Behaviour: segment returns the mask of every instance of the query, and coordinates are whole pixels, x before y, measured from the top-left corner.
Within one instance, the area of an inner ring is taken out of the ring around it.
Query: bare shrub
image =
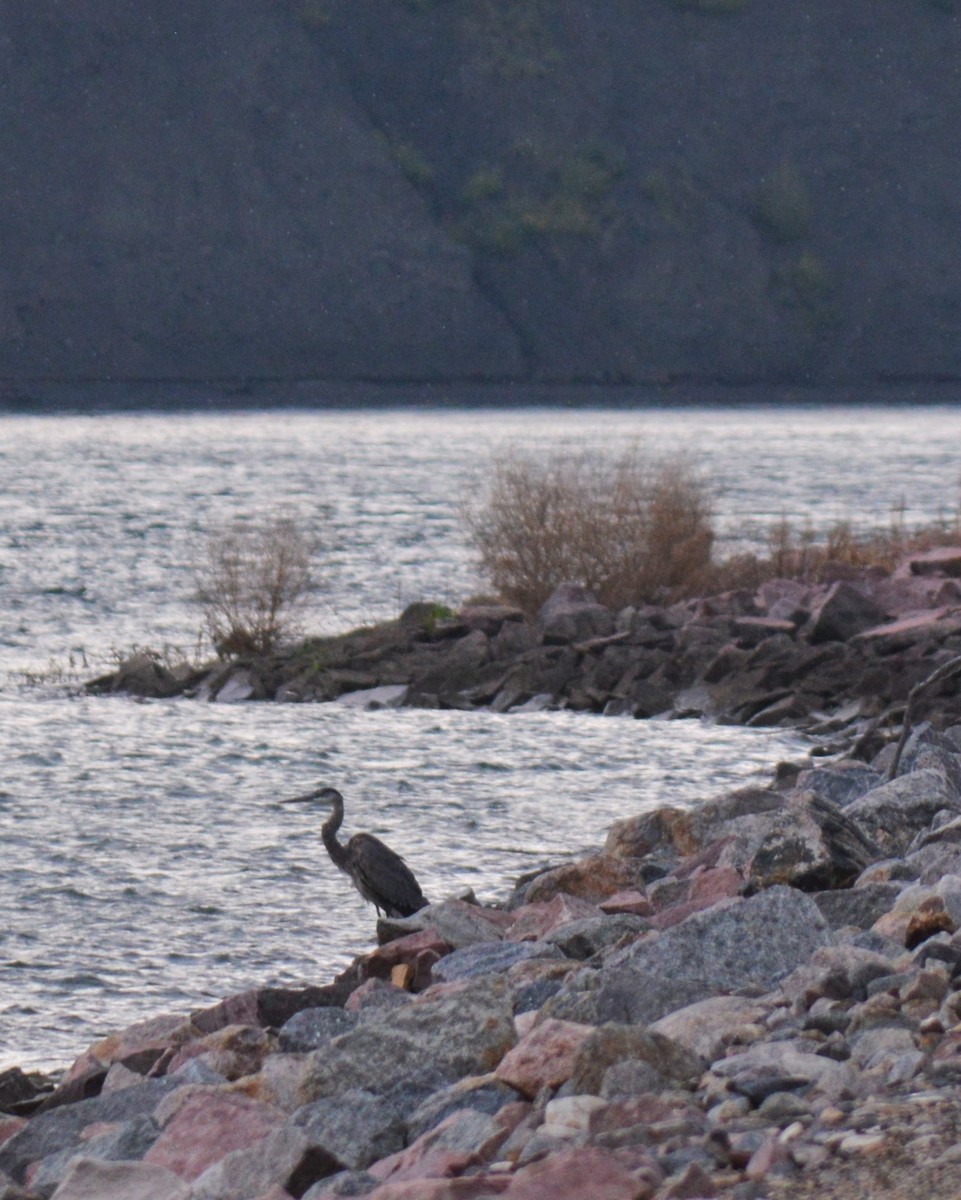
[[[220,656],[248,653],[269,653],[299,629],[299,615],[311,586],[310,562],[315,546],[292,517],[283,516],[253,526],[238,521],[213,532],[208,538],[204,560],[198,572],[198,598],[203,610],[205,631]]]
[[[528,612],[535,612],[561,582],[574,581],[590,587],[601,602],[613,608],[644,601],[665,600],[691,590],[709,567],[713,538],[708,490],[699,474],[680,457],[650,461],[633,450],[617,458],[601,455],[552,456],[545,460],[512,451],[494,461],[488,487],[465,511],[465,520],[485,572],[497,593]]]

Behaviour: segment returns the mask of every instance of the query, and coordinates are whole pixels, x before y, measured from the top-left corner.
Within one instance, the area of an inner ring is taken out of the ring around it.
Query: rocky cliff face
[[[961,259],[953,250],[961,220],[961,163],[955,151],[961,104],[954,65],[961,57],[961,26],[949,0],[767,0],[611,0],[592,4],[563,0],[211,0],[202,6],[54,0],[43,6],[8,0],[1,22],[0,376],[13,380],[100,378],[230,378],[826,381],[961,376]]]

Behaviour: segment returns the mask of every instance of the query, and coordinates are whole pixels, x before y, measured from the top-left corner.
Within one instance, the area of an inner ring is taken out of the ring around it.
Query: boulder
[[[795,889],[776,885],[746,900],[730,901],[694,915],[658,935],[645,938],[611,956],[608,965],[601,969],[593,986],[590,1006],[594,1020],[647,1024],[699,1000],[750,985],[770,989],[820,947],[833,941],[827,924],[813,900]]]
[[[812,643],[835,641],[847,641],[855,635],[881,623],[885,615],[875,602],[852,584],[844,581],[839,581],[831,586],[827,593],[814,607],[805,632]]]
[[[533,1028],[503,1058],[494,1073],[495,1079],[512,1087],[528,1098],[534,1098],[543,1087],[557,1087],[568,1079],[573,1071],[579,1049],[592,1032],[591,1026],[573,1022],[548,1018]]]
[[[135,1162],[102,1162],[78,1157],[74,1162],[54,1194],[57,1200],[147,1200],[188,1200],[192,1195],[189,1186],[171,1172],[161,1167]]]
[[[561,957],[561,951],[552,945],[511,942],[482,943],[456,950],[435,964],[432,970],[432,980],[449,982],[486,975],[499,975],[518,963],[533,958]]]
[[[906,561],[907,568],[912,575],[919,576],[939,575],[954,578],[961,578],[961,547],[937,547],[914,554]]]
[[[573,643],[613,634],[615,630],[615,618],[613,613],[598,602],[595,595],[590,589],[574,583],[561,583],[538,611],[536,620],[543,642],[547,644]]]
[[[305,1009],[291,1017],[281,1028],[278,1034],[280,1051],[287,1053],[312,1051],[325,1045],[335,1037],[346,1032],[356,1024],[356,1016],[341,1009],[329,1007]]]
[[[365,1168],[378,1159],[394,1153],[403,1146],[406,1111],[396,1098],[377,1096],[361,1089],[350,1089],[339,1096],[322,1098],[297,1110],[290,1119],[291,1124],[304,1132],[315,1152],[329,1157],[345,1169],[357,1170]]]
[[[636,869],[630,862],[606,853],[587,857],[548,870],[536,876],[526,889],[524,899],[527,904],[545,903],[562,893],[597,903],[618,892],[635,886],[637,882]]]
[[[240,1094],[205,1088],[186,1088],[167,1099],[158,1109],[157,1119],[164,1128],[144,1156],[144,1161],[165,1168],[184,1180],[191,1181],[229,1152],[248,1146],[279,1127],[285,1117],[282,1113]]]
[[[634,1200],[649,1194],[624,1163],[612,1152],[597,1147],[585,1146],[561,1151],[547,1158],[524,1167],[514,1174],[506,1191],[502,1193],[506,1200],[585,1200]]]
[[[882,857],[880,849],[844,811],[833,803],[814,794],[800,792],[788,798],[782,811],[773,816],[769,831],[755,852],[748,868],[749,885],[755,889],[782,883],[807,891],[849,887],[870,863]]]
[[[30,1163],[70,1147],[80,1147],[84,1129],[97,1124],[131,1121],[139,1116],[152,1114],[163,1098],[184,1084],[180,1080],[164,1078],[147,1080],[123,1090],[60,1106],[34,1115],[29,1123],[0,1146],[0,1170],[18,1181]]]
[[[709,1062],[721,1057],[727,1045],[743,1030],[756,1027],[767,1017],[771,1004],[746,997],[722,995],[709,997],[668,1014],[649,1026],[647,1032],[664,1036],[674,1044],[681,1046],[699,1059]]]
[[[675,1087],[694,1088],[706,1063],[689,1050],[662,1033],[632,1025],[607,1023],[591,1031],[576,1050],[570,1078],[571,1093],[599,1095],[608,1068],[628,1060],[644,1064],[650,1073],[650,1091]]]
[[[425,1000],[387,1011],[375,1010],[354,1029],[342,1035],[328,1047],[306,1056],[300,1069],[296,1090],[302,1105],[325,1096],[336,1096],[356,1087],[378,1095],[422,1070],[425,1064],[451,1079],[492,1070],[516,1041],[508,987],[502,979],[472,981],[452,996]]]
[[[846,806],[845,813],[885,855],[900,856],[906,852],[915,835],[929,827],[936,814],[944,809],[961,810],[961,804],[943,773],[930,767],[901,776],[872,789]]]

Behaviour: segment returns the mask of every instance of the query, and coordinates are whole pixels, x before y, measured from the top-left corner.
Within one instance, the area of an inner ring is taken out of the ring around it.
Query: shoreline
[[[895,748],[890,744],[870,765],[855,759],[785,766],[770,783],[729,792],[693,810],[669,806],[613,824],[602,851],[538,872],[493,907],[452,896],[405,918],[378,921],[378,944],[329,983],[301,988],[260,988],[193,1012],[155,1015],[101,1040],[80,1055],[51,1093],[14,1070],[0,1076],[0,1169],[10,1179],[10,1198],[224,1200],[366,1195],[376,1200],[542,1195],[546,1179],[559,1200],[583,1196],[587,1178],[614,1200],[831,1195],[841,1183],[893,1197],[922,1178],[933,1199],[961,1185],[961,1163],[953,1154],[961,1113],[961,728],[915,730],[893,782],[883,780]]]

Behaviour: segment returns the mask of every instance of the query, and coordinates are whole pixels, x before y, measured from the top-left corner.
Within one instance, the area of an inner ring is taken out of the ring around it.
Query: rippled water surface
[[[495,715],[410,711],[365,713],[339,706],[220,705],[76,698],[56,682],[72,672],[84,678],[133,645],[193,647],[200,621],[193,599],[193,567],[206,530],[218,522],[288,508],[325,542],[310,628],[331,630],[390,615],[415,598],[457,601],[480,586],[458,517],[460,499],[498,449],[621,448],[636,440],[657,451],[691,451],[716,483],[719,526],[729,542],[757,540],[780,514],[821,529],[842,515],[861,525],[881,524],[902,500],[907,521],[928,519],[958,503],[958,409],[745,410],[308,412],[0,418],[0,721],[5,747],[1,788],[0,1063],[64,1064],[99,1033],[165,1009],[186,1010],[250,985],[322,981],[370,943],[375,916],[323,856],[316,813],[278,807],[274,800],[322,781],[337,783],[348,797],[346,832],[373,830],[403,852],[432,898],[470,885],[483,897],[500,897],[518,873],[600,842],[611,820],[666,802],[695,802],[760,772],[800,747],[790,735],[556,714]]]

